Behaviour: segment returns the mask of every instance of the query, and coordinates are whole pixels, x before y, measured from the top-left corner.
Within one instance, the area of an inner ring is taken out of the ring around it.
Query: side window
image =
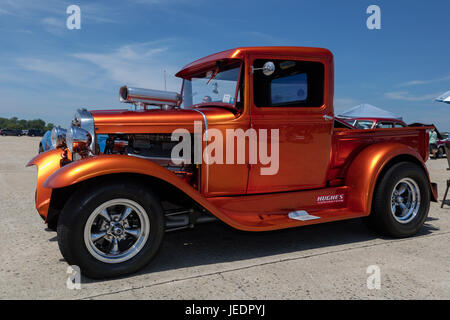
[[[254,61],[253,67],[256,69],[261,68],[268,61],[272,61],[275,65],[275,72],[269,76],[264,75],[261,70],[255,70],[253,74],[254,96],[254,102],[257,107],[322,107],[324,99],[324,65],[319,62],[296,61],[286,60],[275,60],[259,59]]]
[[[393,123],[387,122],[382,122],[378,124],[377,127],[380,128],[393,128]]]
[[[395,123],[395,128],[402,128],[405,126],[403,124],[399,123]]]
[[[307,98],[308,90],[307,73],[299,73],[296,74],[272,80],[271,85],[271,104],[283,104],[295,102],[304,102]]]

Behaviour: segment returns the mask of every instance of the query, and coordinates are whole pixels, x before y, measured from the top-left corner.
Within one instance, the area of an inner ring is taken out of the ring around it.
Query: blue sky
[[[67,127],[77,107],[96,109],[124,107],[118,101],[118,89],[123,84],[159,89],[164,88],[163,75],[167,70],[167,85],[169,90],[179,90],[180,82],[173,77],[178,69],[195,59],[219,51],[240,46],[283,45],[324,47],[331,50],[335,57],[335,109],[339,112],[361,103],[369,103],[403,116],[406,122],[434,122],[441,131],[450,131],[450,105],[432,101],[435,97],[450,90],[450,34],[450,1],[375,1],[356,0],[338,1],[331,0],[265,1],[162,0],[60,1],[0,0],[0,37],[2,41],[0,55],[0,117],[39,118]],[[81,7],[81,30],[67,30],[66,25],[66,8],[73,3]],[[367,7],[373,3],[381,7],[381,30],[370,30],[366,27]]]

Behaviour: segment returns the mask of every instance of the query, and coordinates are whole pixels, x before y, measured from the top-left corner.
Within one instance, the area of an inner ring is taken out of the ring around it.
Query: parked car
[[[2,129],[1,131],[1,135],[4,136],[22,136],[22,130],[18,129]]]
[[[29,130],[24,129],[26,130],[21,130],[22,135],[28,135],[28,132]]]
[[[408,126],[413,126],[434,127],[437,134],[437,140],[436,144],[438,149],[437,156],[438,158],[442,158],[446,156],[446,151],[445,144],[449,142],[448,137],[448,135],[443,135],[437,128],[434,124],[433,124],[413,123]]]
[[[114,277],[136,272],[152,260],[161,245],[165,232],[191,228],[200,223],[219,220],[236,229],[247,231],[267,231],[362,217],[372,229],[393,237],[408,237],[417,233],[426,220],[431,201],[437,201],[437,185],[430,182],[425,163],[428,159],[427,127],[402,127],[362,132],[345,126],[334,127],[333,93],[334,81],[333,54],[326,49],[297,47],[252,47],[232,49],[211,55],[188,64],[175,75],[183,80],[181,93],[125,87],[120,88],[119,99],[137,107],[118,110],[95,110],[79,109],[67,131],[55,129],[52,140],[57,147],[32,159],[28,164],[37,166],[36,209],[50,229],[56,229],[59,247],[66,263],[79,266],[83,275],[92,278]],[[103,155],[97,143],[98,134],[108,135]],[[226,148],[218,142],[226,134]]]
[[[365,129],[386,128],[398,128],[407,127],[406,123],[402,121],[397,119],[377,118],[356,118],[354,119],[342,119],[346,122],[350,124],[359,129]]]
[[[34,137],[35,136],[44,136],[45,132],[46,132],[45,130],[37,129],[29,129],[27,135],[30,136]]]

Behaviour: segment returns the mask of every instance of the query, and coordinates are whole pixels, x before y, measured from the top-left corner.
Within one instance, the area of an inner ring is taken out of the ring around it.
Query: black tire
[[[164,214],[159,200],[148,187],[132,181],[117,181],[105,180],[101,183],[78,189],[65,204],[58,220],[57,233],[59,248],[65,260],[71,265],[80,266],[81,274],[89,278],[98,279],[122,276],[133,273],[147,265],[156,254],[161,245],[164,234]],[[84,228],[91,214],[101,205],[113,199],[127,199],[135,202],[143,208],[148,218],[150,229],[147,239],[138,253],[127,261],[116,263],[108,263],[99,260],[88,250],[84,238]]]
[[[408,162],[401,162],[388,169],[383,175],[378,182],[374,192],[371,214],[364,220],[370,228],[383,234],[394,237],[399,238],[409,237],[415,235],[423,225],[428,215],[430,203],[430,188],[427,176],[423,169],[414,163]],[[420,197],[420,205],[416,205],[418,209],[416,215],[407,220],[400,222],[396,219],[401,219],[397,214],[396,218],[391,208],[394,189],[404,179],[408,179],[413,182],[418,186]]]

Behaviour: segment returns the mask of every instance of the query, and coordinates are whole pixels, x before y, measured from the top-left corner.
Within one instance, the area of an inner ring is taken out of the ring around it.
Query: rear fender
[[[365,213],[365,215],[370,215],[373,194],[375,189],[376,183],[381,176],[382,171],[397,160],[402,161],[404,160],[413,162],[421,166],[427,176],[430,187],[431,197],[433,201],[437,201],[437,190],[435,184],[431,184],[428,171],[420,154],[414,149],[406,145],[398,143],[387,143],[380,143],[369,146],[359,153],[348,168],[344,184],[351,188],[350,189],[348,200],[349,209]]]

